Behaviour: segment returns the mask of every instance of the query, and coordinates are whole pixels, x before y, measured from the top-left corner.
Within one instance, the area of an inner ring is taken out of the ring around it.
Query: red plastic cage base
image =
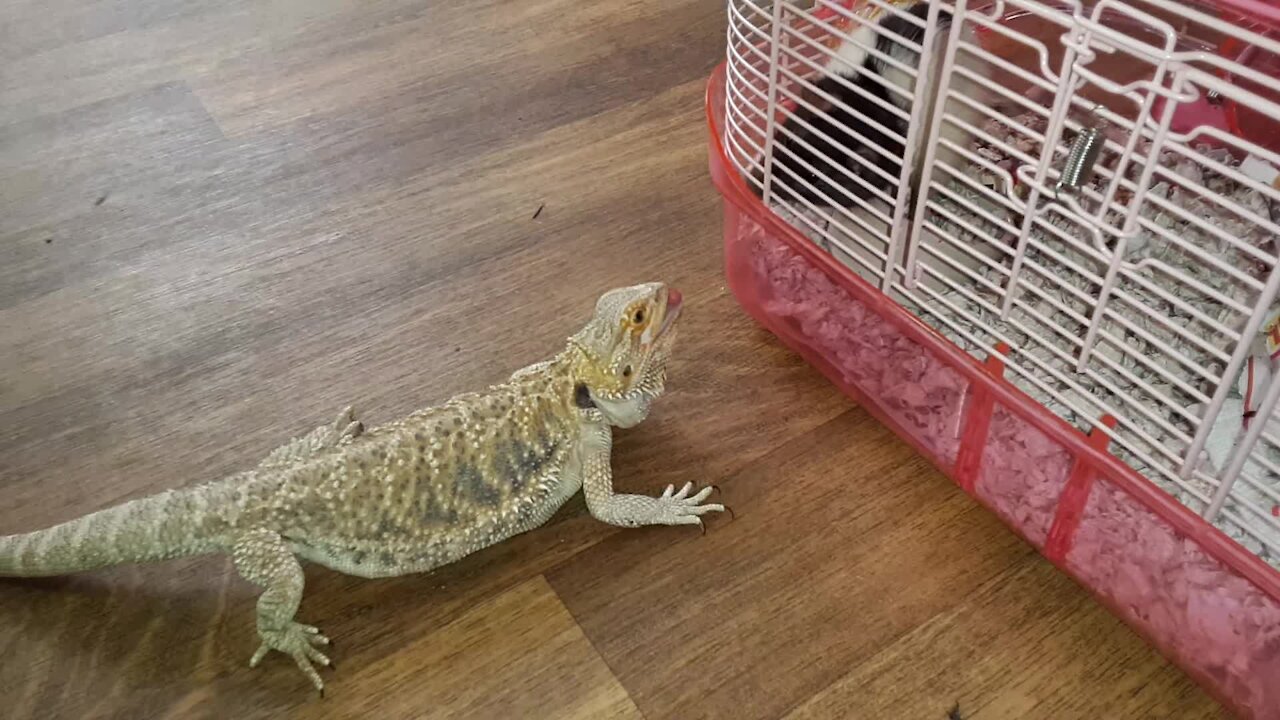
[[[705,100],[710,139],[709,165],[713,182],[724,197],[725,270],[730,289],[746,311],[1005,522],[1237,715],[1256,720],[1280,720],[1280,574],[1107,452],[1103,434],[1084,435],[1003,379],[998,357],[981,364],[813,244],[768,209],[747,188],[722,146],[725,65],[713,73]]]

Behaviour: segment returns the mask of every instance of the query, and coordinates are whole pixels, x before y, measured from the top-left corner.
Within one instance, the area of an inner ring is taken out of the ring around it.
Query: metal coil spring
[[[1104,145],[1104,135],[1097,127],[1086,127],[1076,136],[1055,189],[1059,193],[1073,194],[1091,178],[1094,167]]]

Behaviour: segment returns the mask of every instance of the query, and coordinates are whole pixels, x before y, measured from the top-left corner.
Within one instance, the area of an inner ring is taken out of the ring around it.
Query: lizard
[[[289,655],[322,696],[325,685],[316,668],[333,665],[322,649],[331,642],[317,627],[297,621],[304,586],[303,560],[349,575],[370,579],[428,572],[543,524],[578,491],[584,492],[588,514],[605,523],[628,528],[652,525],[703,525],[702,514],[725,511],[724,505],[705,502],[716,487],[670,486],[658,497],[614,492],[610,457],[614,428],[630,428],[647,418],[653,401],[662,395],[682,307],[681,293],[661,282],[613,288],[598,298],[593,315],[552,358],[522,368],[486,391],[464,393],[381,426],[367,428],[348,407],[336,419],[278,447],[252,469],[193,486],[159,492],[33,532],[0,537],[0,576],[23,577],[62,575],[129,563],[158,562],[186,556],[228,553],[239,576],[262,589],[255,606],[259,645],[248,663],[254,669],[271,650]]]

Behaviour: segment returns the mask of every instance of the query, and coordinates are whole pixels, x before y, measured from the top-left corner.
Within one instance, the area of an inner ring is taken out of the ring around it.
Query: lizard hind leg
[[[272,649],[291,656],[299,668],[322,694],[324,685],[313,664],[331,666],[330,659],[316,648],[331,642],[317,628],[294,621],[303,594],[304,578],[301,566],[286,542],[277,533],[266,530],[254,530],[241,535],[234,544],[232,554],[234,564],[240,576],[264,589],[257,603],[257,628],[262,643],[250,660],[250,667],[256,667]]]

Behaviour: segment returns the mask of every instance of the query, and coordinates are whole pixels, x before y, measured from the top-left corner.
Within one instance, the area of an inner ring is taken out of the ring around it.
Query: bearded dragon
[[[664,392],[667,366],[682,305],[680,292],[659,282],[614,289],[599,298],[593,316],[555,357],[526,367],[484,392],[464,394],[380,427],[366,429],[348,407],[333,421],[276,449],[255,468],[191,488],[170,490],[112,507],[43,530],[0,538],[0,575],[26,577],[60,575],[127,563],[153,562],[194,555],[227,552],[240,576],[263,589],[257,603],[257,628],[261,643],[248,664],[255,668],[272,649],[289,656],[322,695],[324,684],[314,665],[330,666],[330,660],[319,648],[330,643],[318,628],[295,620],[305,586],[300,558],[356,577],[377,578],[429,571],[543,524],[581,488],[591,516],[615,526],[702,524],[701,515],[725,510],[724,505],[705,503],[714,485],[693,493],[693,483],[655,497],[614,493],[611,471],[612,427],[630,428],[647,417],[652,402]]]

